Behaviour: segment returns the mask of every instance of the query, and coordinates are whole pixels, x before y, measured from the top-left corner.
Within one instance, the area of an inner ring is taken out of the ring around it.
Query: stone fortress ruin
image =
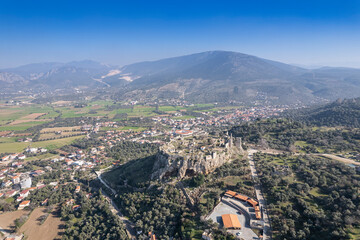
[[[155,163],[153,169],[152,179],[163,179],[171,177],[183,178],[187,176],[192,176],[201,173],[206,174],[212,171],[216,168],[234,159],[243,153],[241,138],[234,138],[227,134],[223,137],[217,136],[212,136],[207,134],[205,135],[188,137],[175,139],[164,145],[160,149],[159,153],[157,154]]]

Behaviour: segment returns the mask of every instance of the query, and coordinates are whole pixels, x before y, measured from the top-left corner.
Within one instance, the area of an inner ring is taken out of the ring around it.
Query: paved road
[[[110,206],[111,210],[113,213],[118,215],[120,219],[124,224],[129,236],[130,236],[131,239],[136,239],[136,232],[134,228],[134,224],[127,218],[123,215],[114,202],[111,198],[111,197],[106,194],[106,192],[102,192],[105,197],[109,200],[111,204]],[[97,172],[96,173],[98,177],[98,178],[103,185],[109,189],[110,189],[113,194],[116,195],[116,191],[109,186],[102,178],[102,173],[107,169],[104,169]]]
[[[264,223],[265,223],[264,227],[263,236],[263,240],[267,240],[271,239],[271,231],[270,220],[266,207],[266,201],[264,196],[261,190],[261,188],[260,184],[255,184],[255,188],[256,196],[259,202],[259,205],[262,210]],[[253,154],[257,152],[257,150],[252,149],[248,149],[248,157],[252,176],[255,180],[258,179],[258,174],[256,170],[255,165],[253,158]]]

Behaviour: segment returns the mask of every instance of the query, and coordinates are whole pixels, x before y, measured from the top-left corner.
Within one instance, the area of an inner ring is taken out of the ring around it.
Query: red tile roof
[[[222,215],[222,218],[224,226],[227,230],[229,228],[236,229],[240,229],[241,227],[241,225],[238,218],[235,214],[224,214],[226,215]]]

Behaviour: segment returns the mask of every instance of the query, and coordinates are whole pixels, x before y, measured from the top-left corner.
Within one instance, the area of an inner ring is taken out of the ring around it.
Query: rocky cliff
[[[162,147],[156,157],[156,161],[153,168],[152,179],[162,179],[172,177],[183,178],[187,176],[192,176],[200,173],[207,174],[223,164],[232,160],[242,153],[242,149],[239,144],[233,144],[231,139],[226,139],[222,142],[224,146],[217,146],[215,142],[213,146],[208,146],[206,150],[201,150],[197,148],[197,144],[193,144],[184,151],[178,151],[173,149],[168,146]],[[184,146],[184,142],[182,142],[178,145]],[[206,147],[202,146],[200,147],[204,149]],[[170,145],[172,148],[175,144]]]

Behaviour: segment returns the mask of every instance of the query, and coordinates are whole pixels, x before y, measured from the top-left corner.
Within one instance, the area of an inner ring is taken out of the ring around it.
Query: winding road
[[[109,200],[111,204],[110,206],[111,210],[114,214],[118,215],[120,219],[123,223],[124,224],[127,231],[127,233],[131,240],[132,239],[136,239],[136,235],[135,226],[128,218],[123,215],[114,202],[110,196],[109,196],[104,192],[101,193]],[[95,172],[98,178],[103,185],[107,188],[116,196],[116,191],[107,184],[102,178],[102,173],[107,169],[102,169],[101,171]]]

